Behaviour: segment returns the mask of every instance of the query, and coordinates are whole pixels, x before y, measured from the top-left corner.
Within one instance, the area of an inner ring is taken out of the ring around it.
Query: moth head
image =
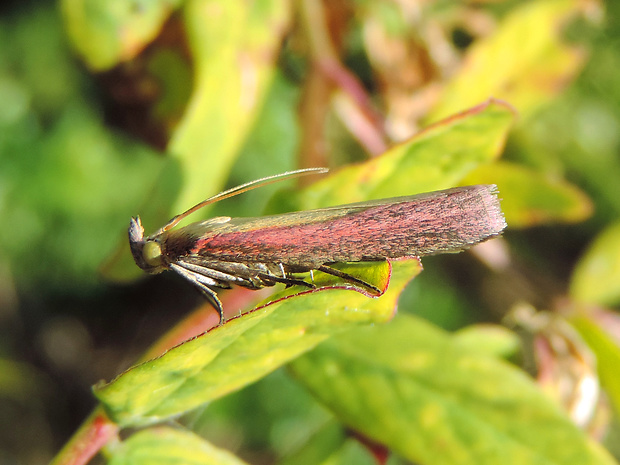
[[[162,253],[161,245],[157,237],[150,237],[144,238],[144,229],[138,216],[131,219],[128,231],[130,247],[134,260],[140,268],[149,273],[158,273],[165,270],[166,268]]]

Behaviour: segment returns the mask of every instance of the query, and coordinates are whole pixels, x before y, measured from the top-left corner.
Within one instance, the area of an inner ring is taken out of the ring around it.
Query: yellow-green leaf
[[[524,228],[548,223],[567,222],[571,223],[585,220],[591,215],[593,208],[591,201],[582,191],[575,186],[561,179],[553,179],[526,167],[506,162],[499,162],[494,164],[482,166],[475,170],[466,177],[463,182],[469,184],[492,183],[498,186],[502,200],[502,208],[508,225],[512,228]]]
[[[581,302],[604,305],[614,305],[620,302],[620,221],[609,226],[597,236],[577,264],[571,279],[570,293],[573,298]]]
[[[608,453],[575,426],[542,392],[530,378],[517,368],[495,357],[486,356],[477,350],[469,351],[445,332],[420,319],[401,315],[388,324],[364,328],[338,335],[291,363],[296,377],[347,426],[399,453],[414,463],[441,465],[553,464],[610,465],[615,463]]]
[[[478,351],[484,354],[508,359],[516,355],[521,349],[521,340],[517,334],[503,326],[492,324],[479,324],[468,326],[458,331],[454,335],[454,341],[469,351]]]
[[[421,268],[417,259],[393,262],[390,286],[380,298],[370,298],[356,291],[329,289],[306,290],[300,294],[300,288],[290,288],[269,298],[269,303],[172,349],[160,357],[132,368],[107,385],[95,387],[95,393],[111,417],[122,426],[139,425],[160,421],[184,412],[244,387],[312,348],[333,334],[355,326],[386,321],[392,317],[398,297],[403,287]],[[375,278],[385,281],[390,266],[385,263],[368,266],[367,272],[358,269],[357,276],[381,286]],[[339,285],[332,277],[316,273],[315,279],[316,285]]]
[[[429,117],[430,122],[460,110],[491,96],[508,101],[517,109],[522,117],[527,117],[558,93],[576,75],[583,61],[583,55],[579,50],[569,46],[563,36],[563,27],[567,20],[584,9],[584,3],[573,0],[541,0],[533,2],[524,2],[504,19],[490,36],[475,43],[464,57],[464,64],[461,70],[442,92],[441,100]]]
[[[191,0],[186,3],[183,17],[195,67],[194,88],[184,116],[175,130],[168,147],[169,156],[161,170],[159,179],[153,179],[153,192],[145,192],[145,205],[138,211],[148,231],[155,230],[170,218],[220,190],[256,117],[273,78],[274,66],[281,37],[289,20],[288,2],[284,0],[267,0],[249,3],[238,0],[222,2],[215,0]],[[142,273],[133,263],[128,251],[126,234],[124,232],[115,255],[104,265],[103,273],[108,279],[122,281],[137,277]]]
[[[181,0],[132,1],[122,0],[62,0],[61,5],[67,31],[72,43],[89,67],[97,71],[106,70],[134,57],[158,34],[162,25],[172,11],[180,5]]]
[[[173,157],[179,160],[183,185],[169,213],[175,214],[219,191],[241,145],[244,141],[259,110],[271,83],[282,37],[290,20],[288,2],[284,0],[265,0],[249,3],[239,0],[222,1],[214,0],[192,0],[187,3],[184,16],[189,41],[193,51],[195,71],[195,88],[185,116],[176,130],[168,148]]]
[[[492,100],[429,127],[410,139],[390,149],[380,156],[363,163],[344,167],[309,187],[298,195],[298,202],[302,209],[309,209],[353,202],[415,194],[457,186],[470,171],[499,157],[514,117],[512,109],[506,103]]]
[[[246,463],[228,451],[218,448],[195,434],[188,431],[169,427],[158,427],[140,431],[134,434],[113,450],[108,461],[109,465],[176,465],[180,464],[191,465],[242,465]]]

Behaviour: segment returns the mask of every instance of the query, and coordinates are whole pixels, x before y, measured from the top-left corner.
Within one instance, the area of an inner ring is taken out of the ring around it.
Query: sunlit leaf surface
[[[342,421],[351,428],[396,451],[415,463],[450,464],[574,464],[610,464],[615,463],[607,453],[577,428],[537,387],[532,380],[520,370],[494,357],[486,356],[477,350],[469,351],[443,331],[421,320],[407,316],[399,316],[388,324],[361,329],[335,337],[295,361],[292,365],[296,377]]]

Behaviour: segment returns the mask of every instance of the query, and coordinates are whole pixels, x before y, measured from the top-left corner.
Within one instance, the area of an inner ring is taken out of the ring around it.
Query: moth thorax
[[[161,246],[158,242],[154,241],[146,241],[143,248],[142,253],[145,262],[150,266],[155,267],[159,267],[163,265],[163,260]]]

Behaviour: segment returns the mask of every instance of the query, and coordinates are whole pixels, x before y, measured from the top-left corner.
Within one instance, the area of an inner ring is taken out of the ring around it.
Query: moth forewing
[[[242,260],[246,261],[276,263],[313,268],[325,263],[371,261],[460,251],[500,233],[505,226],[494,186],[477,185],[457,188],[414,196],[395,198],[257,218],[234,218],[227,223],[210,228],[201,235],[193,225],[174,231],[167,241],[175,253],[191,253],[205,258],[229,261]],[[182,250],[188,236],[197,237],[190,250]]]
[[[228,190],[203,202],[172,219],[168,224],[146,239],[139,217],[132,218],[129,229],[130,247],[137,265],[149,273],[158,273],[167,269],[173,270],[197,286],[219,312],[221,325],[224,321],[222,307],[212,287],[229,287],[233,284],[255,290],[277,284],[314,286],[298,274],[318,270],[338,277],[355,287],[362,287],[371,294],[380,294],[375,286],[333,268],[329,264],[344,262],[379,261],[404,257],[417,257],[438,253],[457,252],[500,234],[506,226],[494,185],[466,186],[418,195],[378,200],[298,212],[254,218],[218,217],[172,229],[184,217],[209,203],[278,179],[274,176]],[[309,173],[305,171],[285,173],[285,177]]]

